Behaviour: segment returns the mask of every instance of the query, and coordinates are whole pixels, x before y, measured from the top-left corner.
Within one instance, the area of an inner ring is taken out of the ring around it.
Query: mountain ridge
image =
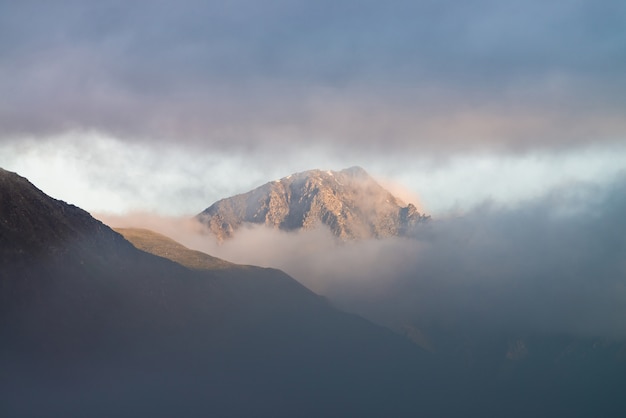
[[[407,235],[417,225],[429,219],[426,215],[421,214],[413,204],[406,204],[381,186],[361,167],[355,166],[339,171],[325,171],[317,169],[297,173],[269,182],[250,191],[217,201],[195,217],[221,241],[233,237],[237,229],[246,224],[261,224],[277,229],[288,231],[314,228],[321,224],[326,226],[339,239],[344,241]]]
[[[140,228],[130,228],[113,228],[113,230],[119,233],[128,241],[140,250],[161,257],[169,259],[190,269],[195,270],[210,270],[236,268],[243,268],[247,266],[235,264],[199,251],[192,250],[186,247],[167,236],[148,229]]]
[[[416,394],[421,397],[428,387],[421,373],[430,373],[429,357],[398,335],[358,317],[340,311],[280,270],[255,267],[190,270],[179,263],[139,250],[119,234],[78,207],[51,198],[19,175],[2,170],[0,176],[0,370],[0,415],[44,417],[73,416],[109,417],[232,416],[409,416]],[[410,394],[401,391],[410,386]]]

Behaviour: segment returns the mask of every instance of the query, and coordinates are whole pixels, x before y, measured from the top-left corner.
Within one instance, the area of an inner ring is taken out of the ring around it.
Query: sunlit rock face
[[[421,214],[413,204],[406,204],[382,187],[360,167],[352,167],[341,171],[330,171],[312,170],[291,175],[264,185],[247,193],[220,200],[209,207],[196,217],[204,224],[221,240],[231,237],[239,227],[246,223],[261,224],[283,230],[311,229],[321,224],[326,225],[337,238],[344,240],[354,240],[405,235],[415,226],[429,218]]]

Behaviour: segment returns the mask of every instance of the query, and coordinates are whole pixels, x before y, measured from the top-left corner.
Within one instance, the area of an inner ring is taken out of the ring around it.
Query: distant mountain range
[[[232,237],[243,224],[260,224],[287,231],[313,228],[319,225],[326,225],[337,238],[344,240],[352,240],[406,235],[413,228],[429,218],[421,214],[413,204],[406,204],[382,187],[360,167],[353,167],[340,171],[328,171],[314,170],[293,174],[276,181],[272,181],[249,192],[221,200],[213,204],[196,217],[221,240]]]

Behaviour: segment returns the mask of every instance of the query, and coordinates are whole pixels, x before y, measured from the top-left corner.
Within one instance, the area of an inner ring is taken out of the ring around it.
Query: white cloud
[[[361,165],[383,184],[388,185],[406,201],[418,204],[429,214],[440,216],[451,211],[467,211],[488,199],[497,205],[513,206],[527,199],[539,196],[556,186],[579,182],[606,182],[626,167],[626,145],[589,146],[556,152],[537,152],[522,154],[480,154],[454,155],[444,159],[430,155],[415,156],[391,151],[387,154],[349,153],[314,143],[298,149],[264,149],[228,151],[205,147],[167,143],[124,142],[111,136],[96,132],[74,132],[45,139],[23,138],[0,142],[0,167],[20,173],[50,195],[94,212],[123,213],[133,211],[145,211],[168,215],[188,215],[198,213],[218,199],[245,192],[266,182],[297,172],[315,168],[336,170],[355,165]]]

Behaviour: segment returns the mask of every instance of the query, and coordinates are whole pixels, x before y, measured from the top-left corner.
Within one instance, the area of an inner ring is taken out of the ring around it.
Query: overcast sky
[[[294,172],[312,168],[337,169],[358,164],[433,214],[469,209],[487,199],[508,206],[541,195],[548,189],[570,183],[611,181],[626,165],[626,3],[620,0],[434,1],[298,0],[166,1],[0,1],[0,166],[24,175],[49,194],[96,212],[154,211],[165,214],[197,213],[218,199]]]

